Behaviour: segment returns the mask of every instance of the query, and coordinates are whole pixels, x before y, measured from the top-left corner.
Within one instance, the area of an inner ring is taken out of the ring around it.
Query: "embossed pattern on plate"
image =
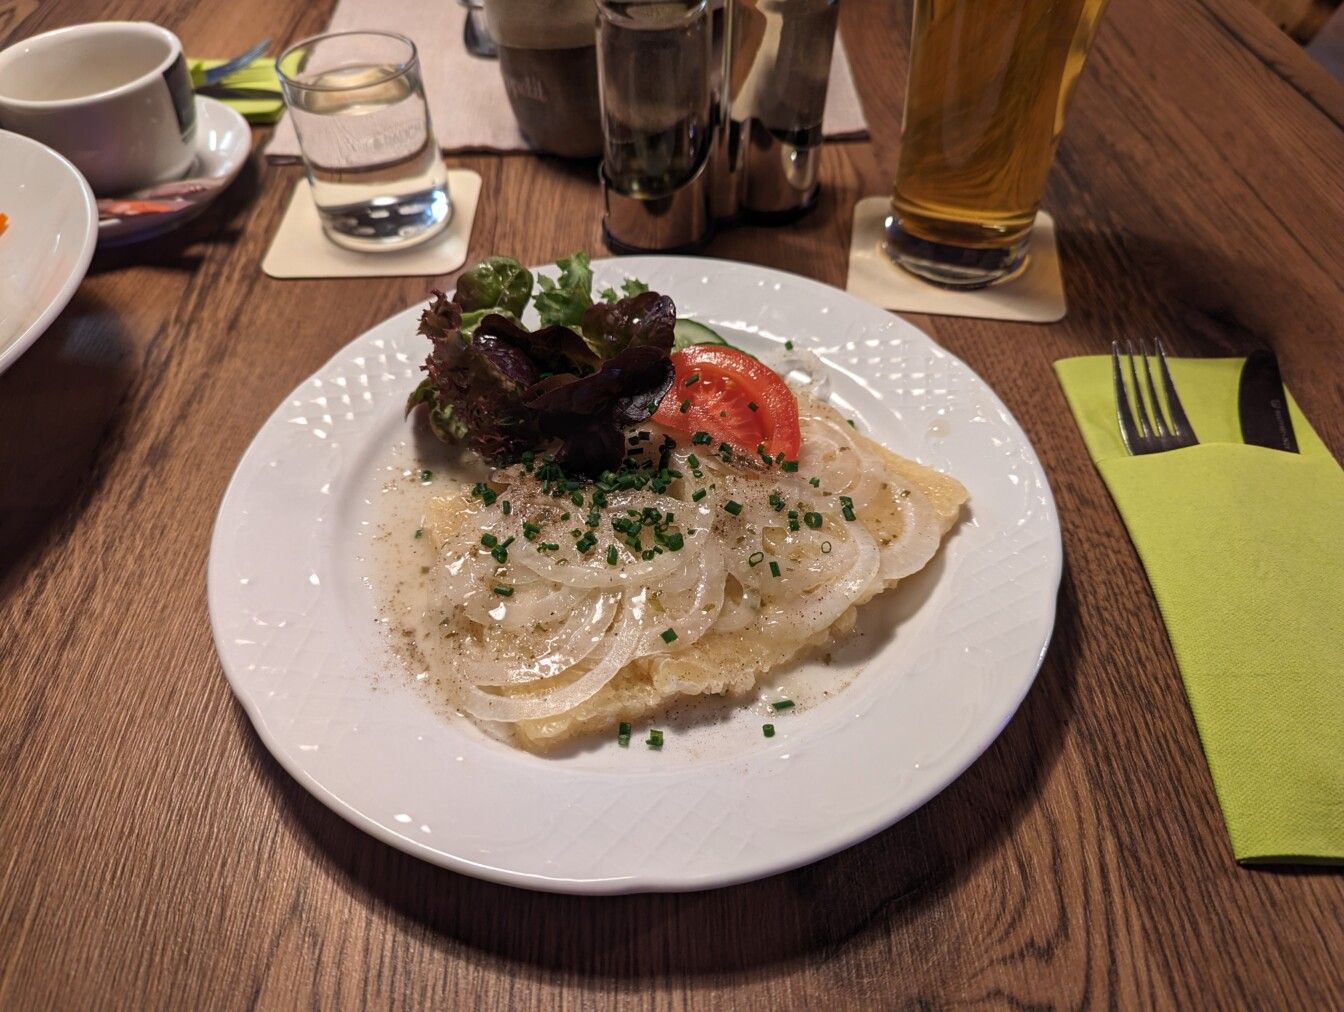
[[[730,884],[793,868],[844,848],[897,821],[941,790],[980,755],[1008,722],[1036,675],[1052,630],[1062,555],[1053,498],[1029,441],[999,399],[969,368],[913,326],[833,288],[762,267],[702,259],[640,257],[595,262],[596,290],[634,275],[674,297],[681,313],[703,319],[752,351],[770,351],[788,340],[819,355],[830,368],[834,402],[893,450],[955,474],[971,491],[967,516],[932,568],[896,590],[899,625],[867,633],[868,660],[852,685],[816,707],[780,719],[777,738],[762,738],[759,713],[748,709],[719,724],[670,739],[663,751],[600,749],[546,759],[508,747],[435,707],[396,663],[376,627],[376,601],[352,561],[361,555],[374,463],[407,440],[400,411],[426,351],[413,306],[354,340],[293,392],[267,421],[240,463],[220,508],[210,552],[208,607],[225,673],[267,747],[308,790],[356,826],[414,855],[464,873],[523,887],[581,893],[689,890]]]

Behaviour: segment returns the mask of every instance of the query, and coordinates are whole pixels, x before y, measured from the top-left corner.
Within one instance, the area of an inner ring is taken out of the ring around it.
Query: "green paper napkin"
[[[216,87],[224,89],[234,88],[249,94],[221,97],[221,101],[238,111],[251,123],[262,125],[274,124],[285,110],[274,58],[263,56],[223,79]],[[194,83],[199,86],[204,72],[225,62],[220,59],[198,59],[188,60],[189,72]],[[270,98],[250,94],[253,92],[271,92],[276,97]]]
[[[1290,407],[1301,454],[1242,444],[1236,404],[1242,359],[1172,359],[1173,378],[1201,445],[1133,458],[1126,453],[1118,429],[1110,357],[1061,359],[1054,366],[1091,456],[1113,496],[1144,565],[1172,642],[1237,861],[1247,862],[1344,863],[1344,473],[1293,402]]]

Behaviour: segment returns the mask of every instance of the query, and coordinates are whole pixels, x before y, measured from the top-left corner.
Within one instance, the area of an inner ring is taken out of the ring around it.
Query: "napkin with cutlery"
[[[226,77],[205,92],[239,111],[249,123],[263,125],[272,124],[279,120],[285,109],[274,57],[262,56]],[[193,83],[200,82],[205,71],[228,62],[222,59],[191,58],[187,64]]]
[[[1129,457],[1119,434],[1110,357],[1092,356],[1057,361],[1054,366],[1088,449],[1121,514],[1145,568],[1173,646],[1236,859],[1244,863],[1344,863],[1344,473],[1294,403],[1288,404],[1300,454],[1243,444],[1236,406],[1241,359],[1169,359],[1175,384],[1200,443],[1184,449]]]

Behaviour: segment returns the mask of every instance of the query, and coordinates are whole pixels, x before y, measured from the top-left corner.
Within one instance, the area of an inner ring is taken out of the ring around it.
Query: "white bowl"
[[[87,271],[97,239],[98,218],[94,196],[87,182],[67,159],[35,141],[0,130],[0,212],[8,215],[8,228],[0,237],[0,372],[4,371],[42,334],[69,301]]]

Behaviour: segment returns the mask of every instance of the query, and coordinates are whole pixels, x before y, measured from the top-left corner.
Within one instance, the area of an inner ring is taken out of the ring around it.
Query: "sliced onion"
[[[589,594],[577,603],[566,619],[548,638],[548,646],[543,656],[535,657],[512,670],[498,670],[491,672],[472,672],[471,679],[478,686],[520,685],[559,675],[589,657],[600,645],[607,630],[611,625],[617,608],[618,596],[614,594]]]
[[[901,491],[892,490],[893,498],[901,512],[903,521],[901,532],[896,539],[881,548],[880,577],[887,582],[906,577],[922,569],[935,554],[941,541],[941,534],[935,510],[925,494],[912,487]]]
[[[640,624],[635,610],[624,600],[613,632],[609,633],[604,648],[585,670],[574,677],[561,676],[562,686],[541,685],[525,693],[513,695],[493,694],[471,685],[464,692],[459,704],[471,715],[484,720],[510,722],[538,719],[555,715],[574,708],[593,696],[633,658],[640,633]]]
[[[745,588],[731,575],[726,582],[724,602],[717,620],[712,628],[716,632],[736,632],[746,628],[757,621],[760,613],[761,601],[759,592],[752,588]]]
[[[842,578],[811,594],[805,594],[785,602],[778,602],[762,608],[761,619],[764,627],[792,640],[806,639],[834,623],[870,586],[879,573],[879,554],[876,542],[861,525],[854,523],[850,533],[857,548],[855,564]]]
[[[646,627],[636,651],[638,656],[683,650],[701,638],[715,623],[723,604],[725,575],[722,561],[716,552],[705,552],[700,555],[696,568],[698,579],[693,592],[674,596],[691,598],[679,611],[664,610],[654,625]],[[669,644],[662,639],[662,632],[672,627],[677,637]],[[665,597],[660,588],[660,596]]]

